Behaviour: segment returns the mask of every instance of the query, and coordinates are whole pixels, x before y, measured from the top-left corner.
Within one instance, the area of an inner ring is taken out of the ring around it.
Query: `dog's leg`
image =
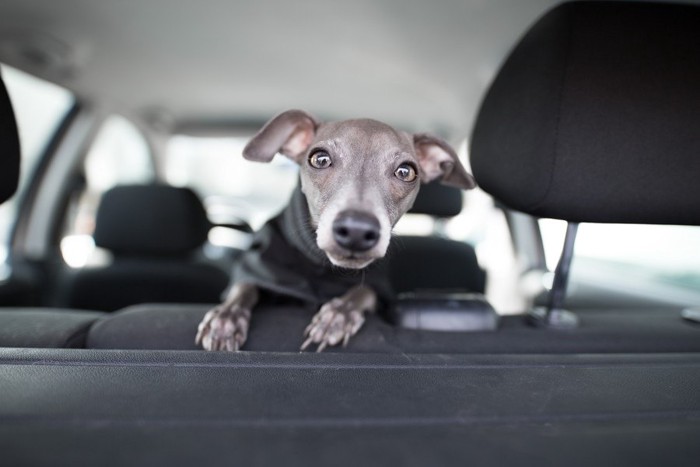
[[[195,341],[197,345],[201,344],[206,351],[219,350],[238,351],[246,341],[252,309],[258,301],[258,288],[251,284],[234,284],[225,302],[207,312],[199,326]]]
[[[347,293],[324,304],[313,318],[311,323],[306,329],[304,335],[306,339],[300,350],[304,350],[311,344],[318,344],[317,352],[321,352],[328,345],[333,346],[342,342],[344,346],[348,343],[349,338],[358,332],[365,320],[364,313],[375,311],[377,304],[377,297],[375,292],[370,288],[364,285],[352,287]]]

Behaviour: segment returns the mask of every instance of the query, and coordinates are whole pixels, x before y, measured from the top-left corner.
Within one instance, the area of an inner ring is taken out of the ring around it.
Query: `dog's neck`
[[[329,266],[330,262],[324,252],[317,246],[316,239],[316,233],[312,225],[307,200],[301,189],[300,184],[298,184],[293,193],[289,203],[282,213],[282,223],[283,233],[289,242],[314,264],[321,266]]]

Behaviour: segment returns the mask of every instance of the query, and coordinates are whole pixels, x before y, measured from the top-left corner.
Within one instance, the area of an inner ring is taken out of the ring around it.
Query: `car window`
[[[169,141],[164,158],[163,168],[166,182],[176,186],[185,186],[193,188],[204,200],[213,222],[225,223],[241,219],[246,221],[254,228],[258,228],[267,220],[283,208],[297,182],[298,168],[296,164],[284,157],[276,157],[268,164],[246,161],[242,155],[242,151],[249,138],[229,136],[223,137],[206,137],[182,135],[175,135]]]
[[[96,136],[84,160],[82,171],[84,178],[72,195],[66,218],[64,234],[60,246],[64,261],[71,267],[81,267],[87,264],[104,263],[106,258],[103,252],[96,251],[92,236],[97,208],[103,193],[116,185],[149,183],[155,179],[155,171],[149,147],[145,138],[135,125],[125,118],[115,115],[106,119]]]
[[[16,215],[18,203],[48,143],[74,103],[74,96],[68,91],[58,86],[27,74],[8,66],[0,64],[0,71],[7,88],[17,121],[21,148],[21,160],[20,183],[16,194],[9,200],[0,206],[0,276],[6,275],[7,270],[4,265],[9,252],[9,238]]]
[[[636,281],[641,290],[645,284],[655,284],[671,286],[696,291],[700,290],[700,229],[692,226],[640,225],[620,224],[581,224],[577,235],[573,267],[582,270],[595,271],[605,275],[607,280],[624,281]],[[548,219],[540,219],[539,223],[542,234],[548,268],[553,270],[561,252],[563,238],[566,227],[566,222]]]

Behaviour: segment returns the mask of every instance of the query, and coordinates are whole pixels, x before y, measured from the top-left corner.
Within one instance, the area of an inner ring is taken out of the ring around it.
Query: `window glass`
[[[700,228],[691,226],[640,225],[618,224],[580,224],[575,246],[575,257],[573,267],[582,266],[596,267],[603,271],[615,274],[622,278],[640,281],[640,286],[646,281],[700,291]],[[561,252],[566,222],[541,218],[540,224],[548,267],[553,270]]]
[[[200,137],[177,135],[170,139],[165,156],[164,175],[168,183],[177,186],[186,186],[195,190],[204,200],[213,222],[224,223],[241,219],[246,221],[254,228],[258,228],[267,220],[283,208],[297,183],[298,168],[295,163],[284,157],[275,157],[269,164],[246,161],[242,155],[242,151],[249,138],[243,137]]]
[[[5,65],[0,65],[0,70],[11,100],[17,122],[21,147],[21,161],[20,182],[17,193],[11,199],[0,205],[0,265],[4,265],[7,258],[9,243],[9,236],[15,219],[18,202],[28,183],[44,150],[67,113],[74,103],[74,98],[70,92],[49,82],[37,78]],[[6,267],[0,266],[0,276],[6,274]]]
[[[123,117],[114,115],[108,118],[99,131],[86,156],[83,167],[84,179],[84,186],[79,186],[73,195],[66,218],[66,231],[61,242],[61,252],[66,263],[72,267],[82,267],[89,263],[104,263],[106,259],[104,252],[96,251],[92,237],[96,212],[100,200],[103,193],[116,185],[149,183],[155,178],[155,172],[148,144],[143,135],[133,124]]]
[[[138,184],[150,182],[155,175],[148,145],[142,133],[128,120],[120,116],[116,115],[108,118],[103,125],[96,137],[85,159],[85,173],[88,191],[99,194],[117,185],[126,184]]]

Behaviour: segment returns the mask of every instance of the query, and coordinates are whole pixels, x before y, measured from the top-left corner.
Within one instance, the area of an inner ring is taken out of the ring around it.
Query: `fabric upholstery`
[[[104,314],[98,312],[54,309],[14,308],[0,308],[0,347],[63,348],[83,348],[89,327]]]
[[[387,256],[391,284],[396,293],[424,290],[483,292],[485,287],[485,273],[479,266],[473,247],[468,244],[433,235],[431,236],[397,236],[393,238]],[[447,218],[455,216],[461,212],[463,205],[462,190],[434,182],[422,186],[413,206],[409,213],[429,215],[438,218]]]
[[[186,303],[214,302],[219,300],[229,281],[229,273],[219,266],[198,257],[194,250],[203,247],[210,227],[204,207],[195,193],[189,189],[158,185],[132,185],[116,187],[105,193],[97,215],[95,237],[96,244],[110,250],[113,255],[113,262],[107,266],[66,271],[57,301],[59,305],[73,308],[112,311],[143,302]]]
[[[479,265],[474,248],[466,243],[439,237],[397,236],[390,247],[387,258],[392,286],[397,293],[424,290],[457,290],[481,293],[485,292],[486,273]]]
[[[507,206],[536,216],[557,218],[579,222],[651,223],[668,224],[700,224],[700,141],[698,127],[700,118],[700,6],[618,2],[575,2],[558,6],[539,20],[525,35],[504,63],[483,102],[473,132],[470,154],[473,172],[480,186]]]
[[[12,196],[16,190],[19,179],[20,157],[20,146],[17,126],[14,115],[11,102],[4,84],[0,78],[0,203],[4,202]]]
[[[433,182],[420,187],[420,190],[412,208],[410,209],[410,213],[430,215],[436,217],[450,217],[458,215],[461,211],[463,206],[462,197],[462,190],[441,184],[437,182]]]
[[[68,271],[64,289],[65,299],[59,299],[60,303],[73,308],[113,311],[139,303],[152,302],[175,303],[206,303],[220,300],[223,293],[229,282],[228,274],[217,266],[201,262],[153,258],[128,258],[116,260],[106,267]]]
[[[210,226],[203,206],[196,194],[189,189],[162,185],[126,185],[113,188],[104,194],[96,217],[96,225],[94,235],[95,242],[98,246],[108,249],[117,255],[161,256],[186,254],[199,247],[206,241]]]
[[[661,309],[635,310],[612,310],[578,310],[580,327],[569,332],[536,328],[528,325],[523,316],[502,316],[498,331],[458,332],[434,331],[407,329],[389,324],[376,315],[368,316],[365,325],[350,341],[347,348],[330,348],[325,352],[358,353],[479,353],[485,354],[564,353],[700,352],[700,326],[680,319],[679,310]],[[87,348],[114,349],[132,349],[191,350],[196,349],[194,342],[197,326],[211,305],[173,305],[153,304],[133,307],[107,316],[93,326],[87,339]],[[299,307],[262,305],[253,311],[248,341],[242,349],[248,351],[261,351],[298,352],[304,329],[309,323],[316,310]]]
[[[693,355],[390,355],[238,353],[36,350],[16,351],[0,349],[0,380],[2,387],[0,438],[3,465],[18,466],[187,467],[205,465],[237,465],[261,467],[369,467],[482,466],[539,467],[697,466],[700,450],[697,440],[700,427],[700,357]]]

